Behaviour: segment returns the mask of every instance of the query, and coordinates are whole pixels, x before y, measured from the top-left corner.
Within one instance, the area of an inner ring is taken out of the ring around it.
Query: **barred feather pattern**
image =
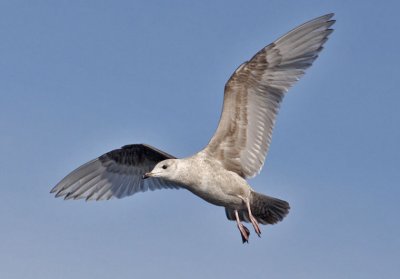
[[[272,133],[279,107],[286,92],[304,75],[305,71],[315,61],[332,31],[331,26],[335,21],[331,19],[334,14],[329,14],[304,23],[261,50],[247,62],[238,67],[226,84],[224,96],[223,110],[217,130],[207,146],[202,152],[219,160],[227,170],[233,171],[245,178],[253,177],[259,173],[264,163],[271,140]]]

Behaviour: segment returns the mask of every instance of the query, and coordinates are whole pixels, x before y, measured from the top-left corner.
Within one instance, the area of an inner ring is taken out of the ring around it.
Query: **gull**
[[[248,242],[250,231],[242,222],[250,222],[259,237],[261,233],[260,224],[274,224],[282,220],[288,214],[290,207],[288,202],[256,192],[251,187],[246,180],[257,175],[262,169],[271,140],[272,132],[280,104],[285,94],[314,62],[333,30],[329,28],[336,22],[332,18],[335,14],[328,14],[304,23],[263,48],[250,59],[237,68],[225,85],[222,114],[216,131],[208,144],[204,149],[192,156],[180,159],[147,144],[130,144],[106,153],[74,170],[58,183],[51,191],[57,197],[67,199],[107,200],[114,197],[121,198],[143,191],[166,188],[177,189],[186,189],[213,205],[224,207],[228,220],[236,221],[243,243]]]

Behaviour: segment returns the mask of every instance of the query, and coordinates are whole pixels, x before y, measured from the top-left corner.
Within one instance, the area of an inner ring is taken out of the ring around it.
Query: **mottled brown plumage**
[[[109,152],[71,172],[50,191],[58,197],[62,196],[66,199],[104,200],[114,197],[121,198],[142,191],[166,188],[185,188],[210,203],[225,207],[228,220],[235,220],[244,243],[248,241],[250,232],[240,221],[251,222],[257,235],[261,234],[259,224],[274,224],[280,221],[288,214],[290,207],[287,202],[255,192],[245,179],[255,176],[262,169],[271,140],[272,132],[279,107],[285,94],[314,62],[331,32],[333,14],[328,14],[305,23],[262,49],[247,62],[243,63],[232,75],[225,86],[223,110],[217,130],[205,149],[188,158],[178,159],[149,145],[139,144],[128,145]]]
[[[271,141],[272,132],[281,101],[288,90],[305,72],[317,57],[332,30],[328,28],[335,22],[331,18],[334,14],[328,14],[299,26],[273,43],[263,48],[247,62],[243,63],[233,74],[225,86],[223,112],[216,132],[205,150],[211,156],[221,161],[227,169],[239,173],[242,177],[249,178],[255,176],[262,168],[269,145]]]

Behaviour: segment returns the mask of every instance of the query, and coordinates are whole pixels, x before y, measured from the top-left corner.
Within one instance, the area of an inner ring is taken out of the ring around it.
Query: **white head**
[[[177,174],[178,166],[178,160],[176,159],[168,159],[158,163],[153,169],[152,171],[144,174],[143,179],[149,178],[150,177],[154,177],[163,178],[172,181],[176,178]]]

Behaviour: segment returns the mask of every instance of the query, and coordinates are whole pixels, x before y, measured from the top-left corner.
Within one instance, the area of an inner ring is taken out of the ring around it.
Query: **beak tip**
[[[146,179],[150,177],[149,173],[145,173],[144,175],[143,173],[142,179]]]

